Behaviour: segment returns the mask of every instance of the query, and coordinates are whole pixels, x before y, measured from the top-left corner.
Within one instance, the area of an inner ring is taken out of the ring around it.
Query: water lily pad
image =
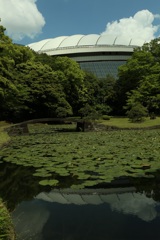
[[[73,185],[72,184],[70,188],[76,190],[82,189],[85,188],[84,184],[76,184],[78,185],[74,184]]]
[[[86,181],[82,184],[86,187],[89,187],[97,185],[99,182],[93,181]]]
[[[82,180],[89,179],[90,177],[90,175],[89,174],[81,173],[79,171],[77,179]]]
[[[50,173],[46,173],[36,172],[38,173],[34,173],[33,176],[41,177],[45,178],[50,177],[53,175]]]
[[[8,147],[1,150],[1,156],[3,157],[3,161],[15,163],[27,167],[32,166],[36,169],[35,176],[42,177],[46,180],[53,175],[60,180],[65,182],[65,186],[69,187],[74,184],[80,188],[85,188],[84,182],[91,181],[89,184],[96,184],[93,182],[102,182],[100,183],[111,182],[116,177],[126,176],[137,177],[149,177],[159,169],[160,169],[160,151],[159,147],[160,135],[160,130],[138,131],[118,131],[83,133],[53,133],[54,130],[52,126],[42,124],[38,126],[32,126],[32,130],[37,134],[33,134],[26,136],[19,136],[15,137]],[[152,142],[148,140],[152,138]]]
[[[40,185],[47,186],[47,185],[52,186],[57,186],[59,182],[58,180],[54,179],[52,180],[41,180],[39,183]]]

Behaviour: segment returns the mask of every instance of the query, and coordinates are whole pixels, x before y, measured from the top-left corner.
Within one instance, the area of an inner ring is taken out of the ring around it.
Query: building
[[[109,74],[115,77],[117,77],[118,67],[122,65],[126,62],[128,58],[130,58],[134,50],[134,48],[140,45],[139,40],[121,37],[123,36],[116,37],[112,35],[104,35],[90,34],[88,35],[82,35],[62,36],[54,38],[47,39],[37,42],[29,44],[28,46],[35,51],[39,53],[45,53],[52,56],[67,56],[73,59],[80,64],[80,67],[84,70],[94,73],[97,77],[102,78]]]

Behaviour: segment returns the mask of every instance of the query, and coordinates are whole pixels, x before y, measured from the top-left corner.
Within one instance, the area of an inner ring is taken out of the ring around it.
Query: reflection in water
[[[33,177],[32,173],[34,172],[34,168],[28,168],[8,163],[1,163],[0,180],[0,196],[6,203],[9,209],[13,211],[12,215],[18,235],[18,240],[148,240],[160,240],[160,234],[159,228],[160,224],[159,214],[160,208],[160,172],[155,173],[155,179],[137,179],[133,178],[126,181],[116,181],[110,186],[102,186],[106,189],[91,189],[78,191],[74,191],[69,189],[57,190],[50,191],[50,188],[43,187],[38,184],[41,178]]]
[[[155,208],[158,204],[152,198],[148,198],[143,194],[131,192],[127,193],[128,192],[121,194],[122,188],[118,188],[120,193],[111,193],[106,195],[107,194],[97,194],[96,192],[90,191],[91,194],[88,194],[89,190],[88,191],[86,190],[84,195],[84,190],[82,191],[77,191],[80,193],[69,193],[69,190],[63,190],[59,191],[54,190],[49,193],[40,193],[36,198],[51,202],[57,202],[63,204],[71,204],[82,205],[89,204],[98,205],[104,203],[105,203],[109,204],[112,210],[116,210],[125,214],[132,214],[137,216],[143,220],[146,221],[150,221],[157,217],[157,213],[155,209]],[[131,190],[135,188],[133,188],[127,188],[124,190]],[[116,189],[112,189],[113,192],[117,190]]]
[[[24,202],[19,205],[16,209],[13,214],[13,218],[17,235],[18,235],[18,239],[24,239],[29,240],[30,238],[35,240],[39,240],[43,239],[42,236],[42,230],[49,217],[49,212],[47,208],[40,202],[36,201],[31,201],[27,202]]]
[[[159,204],[152,199],[147,197],[143,194],[133,192],[131,187],[125,190],[129,192],[123,193],[124,189],[118,188],[120,189],[110,189],[109,192],[102,190],[86,190],[74,192],[70,190],[54,190],[48,193],[44,192],[37,195],[33,201],[23,202],[14,210],[13,217],[17,232],[20,235],[18,239],[49,240],[83,240],[98,240],[105,239],[109,240],[130,239],[138,240],[147,239],[160,239],[159,226],[159,219],[158,214],[159,208]]]

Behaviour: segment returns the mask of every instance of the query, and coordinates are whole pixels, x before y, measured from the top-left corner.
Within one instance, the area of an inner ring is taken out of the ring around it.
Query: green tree
[[[60,82],[61,78],[60,77],[61,75],[54,71],[49,65],[40,63],[37,59],[38,54],[34,53],[32,50],[27,47],[22,46],[18,45],[12,43],[11,39],[5,35],[5,28],[2,26],[0,26],[0,99],[1,103],[0,108],[0,119],[7,119],[11,120],[18,121],[28,118],[37,117],[47,117],[58,116],[62,117],[67,116],[72,114],[72,108],[68,102],[62,86]],[[51,63],[51,57],[45,57],[50,65]]]
[[[5,29],[4,27],[0,25],[0,104],[0,120],[2,120],[8,118],[8,115],[10,111],[13,111],[14,106],[17,102],[17,97],[18,91],[16,87],[13,82],[14,74],[14,61],[10,56],[9,51],[8,51],[12,46],[13,45],[11,39],[5,35]]]
[[[149,113],[153,113],[153,112],[158,115],[159,113],[160,115],[160,74],[151,74],[153,75],[146,76],[144,80],[142,81],[140,81],[139,87],[136,88],[138,89],[132,90],[129,94],[128,92],[128,97],[126,107],[129,108],[137,102],[139,102],[145,106],[148,110]],[[160,68],[159,69],[160,71]]]
[[[26,117],[30,112],[30,117],[58,117],[66,116],[72,114],[72,109],[68,102],[66,101],[65,96],[63,92],[62,86],[56,82],[57,80],[56,75],[48,65],[44,65],[39,62],[35,63],[30,62],[19,64],[17,67],[18,72],[20,73],[16,83],[18,87],[20,95],[19,97],[21,104],[22,108],[20,109],[21,111],[24,105],[27,112],[22,114]]]
[[[90,119],[94,120],[99,118],[99,114],[97,110],[96,112],[96,109],[88,104],[87,102],[79,111],[78,113],[80,114],[81,118],[89,119],[92,120]]]
[[[0,119],[12,120],[17,111],[20,108],[19,103],[19,98],[20,94],[19,92],[20,88],[17,84],[16,78],[17,79],[19,75],[19,73],[17,70],[17,65],[23,63],[21,62],[26,62],[34,58],[34,54],[33,53],[30,49],[23,46],[17,45],[12,43],[12,41],[9,37],[5,35],[5,28],[2,26],[0,26],[0,99],[1,103],[0,108]]]
[[[97,107],[96,109],[103,114],[108,114],[112,111],[114,107],[115,89],[116,80],[113,76],[109,75],[107,75],[106,78],[102,79],[99,79],[99,91],[96,100],[98,102]]]
[[[5,32],[6,28],[4,28],[1,24],[0,27],[0,53],[3,48],[3,44],[6,43],[11,43],[12,41],[9,37],[5,35]],[[1,19],[0,21],[1,23]]]
[[[87,90],[85,87],[84,80],[85,75],[84,71],[81,70],[79,64],[73,60],[67,57],[56,57],[54,60],[54,65],[53,63],[52,68],[59,77],[58,78],[59,84],[61,84],[63,88],[63,92],[65,93],[67,102],[72,106],[73,111],[74,115],[78,113],[78,111],[85,101],[86,94]]]
[[[143,99],[151,94],[148,92],[150,91],[149,86],[146,88],[143,83],[150,82],[149,78],[150,79],[154,80],[153,79],[154,78],[158,79],[160,67],[159,69],[159,61],[158,54],[160,51],[160,46],[157,40],[155,41],[151,41],[151,43],[149,44],[145,44],[140,48],[135,49],[135,50],[131,58],[128,60],[126,64],[120,67],[119,68],[119,79],[117,80],[116,87],[117,100],[115,103],[117,112],[121,114],[124,114],[124,110],[123,106],[124,106],[129,103],[126,100],[131,101],[127,98],[132,98],[132,93],[134,96],[133,98],[137,98],[138,95],[141,99],[135,100],[136,101],[140,101],[142,100],[142,96],[143,94],[143,98],[142,105],[148,105],[149,108],[149,102],[155,102],[155,100],[153,101],[148,99],[148,103],[147,104],[147,99]],[[142,94],[142,88],[148,91],[147,95],[146,93]],[[157,88],[152,86],[152,90]],[[137,90],[140,91],[140,94],[137,93]],[[159,84],[158,81],[153,80]]]
[[[98,79],[96,76],[91,73],[86,72],[85,75],[85,86],[87,90],[86,95],[86,102],[84,103],[84,107],[86,103],[87,103],[99,113],[99,115],[103,114],[107,114],[110,112],[111,112],[113,105],[113,100],[115,92],[114,93],[115,79],[111,76],[106,76],[106,78],[102,79]]]

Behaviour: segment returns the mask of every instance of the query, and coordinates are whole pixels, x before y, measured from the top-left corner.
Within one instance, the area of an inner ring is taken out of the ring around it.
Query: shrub
[[[157,119],[156,118],[156,116],[154,112],[151,112],[149,115],[151,120]]]
[[[81,115],[81,118],[93,120],[98,119],[100,117],[99,114],[94,107],[93,107],[88,104],[87,103],[84,107],[79,110],[79,114]]]
[[[145,118],[148,114],[147,108],[145,107],[140,103],[135,103],[137,104],[133,105],[131,109],[126,112],[128,113],[126,113],[128,118],[133,122],[142,122],[146,119]]]
[[[103,117],[103,120],[110,120],[110,116],[106,115],[103,115],[102,119]]]

